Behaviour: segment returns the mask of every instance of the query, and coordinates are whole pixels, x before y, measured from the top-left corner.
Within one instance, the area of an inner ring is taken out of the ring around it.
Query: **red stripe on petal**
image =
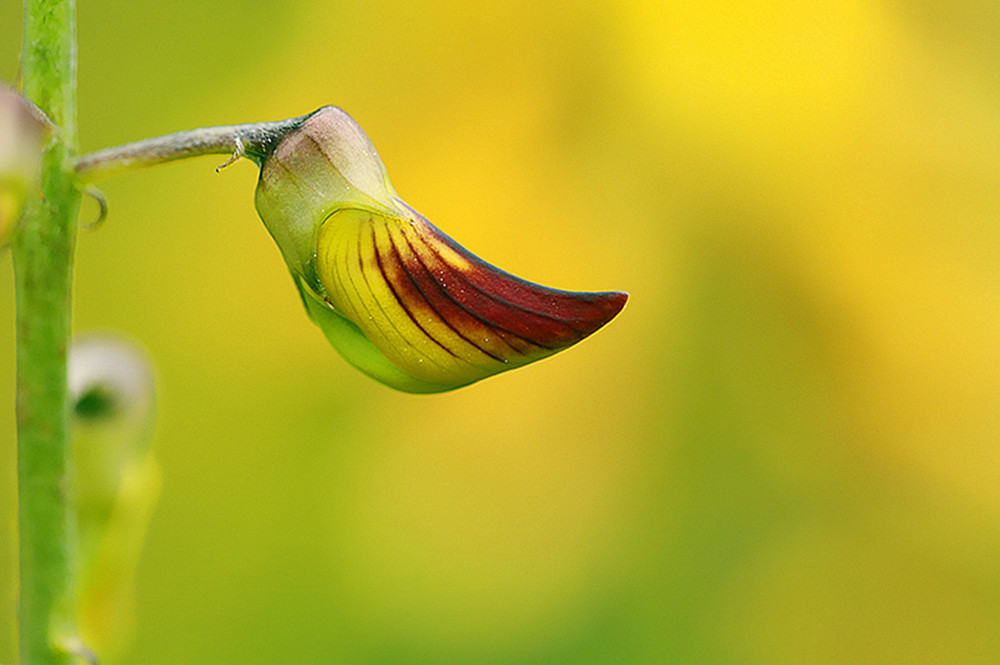
[[[469,360],[458,353],[448,344],[431,331],[435,324],[451,327],[447,322],[438,317],[423,295],[413,283],[401,261],[394,245],[389,237],[385,218],[379,217],[377,221],[371,219],[373,249],[378,268],[391,293],[412,323],[422,332],[424,336],[456,359],[472,364]],[[378,242],[383,235],[382,243]]]
[[[402,230],[397,228],[392,231],[393,241],[399,252],[410,258],[404,262],[408,274],[427,302],[444,321],[471,343],[498,360],[507,361],[519,355],[536,355],[544,349],[530,341],[511,332],[498,327],[467,309],[452,297],[431,272]]]
[[[415,321],[411,312],[395,296],[378,263],[378,251],[373,220],[369,218],[366,223],[359,224],[358,255],[366,293],[371,299],[375,306],[369,309],[369,313],[374,315],[367,324],[363,321],[358,324],[363,330],[374,328],[387,340],[391,348],[384,348],[383,353],[398,353],[401,358],[408,358],[418,365],[426,360],[443,372],[448,372],[447,364],[442,364],[442,356],[436,358],[431,351],[421,347],[428,339],[448,352],[448,357],[458,360],[455,354],[426,333]],[[394,320],[393,313],[396,308],[402,309],[407,318],[411,320],[421,332],[420,337],[414,338],[413,333],[407,335],[405,319]],[[371,248],[372,256],[366,257],[366,246]]]
[[[467,311],[501,329],[509,331],[541,347],[554,350],[573,344],[598,329],[617,314],[625,304],[628,295],[620,292],[570,292],[553,289],[529,282],[497,268],[476,257],[421,217],[403,230],[407,238],[428,267],[443,290]]]
[[[572,327],[582,337],[588,335],[606,323],[620,311],[627,300],[627,294],[622,292],[574,292],[547,287],[525,280],[500,269],[477,257],[425,219],[421,219],[427,234],[457,255],[457,261],[447,252],[438,251],[443,260],[450,263],[473,284],[493,296],[521,309],[560,321]]]
[[[423,277],[419,260],[411,251],[404,238],[399,237],[387,224],[383,226],[387,234],[393,262],[396,267],[396,273],[391,279],[398,293],[405,293],[405,300],[423,313],[429,328],[439,326],[444,335],[437,335],[449,337],[453,342],[467,347],[464,352],[473,354],[473,358],[469,358],[470,363],[476,356],[488,364],[493,361],[504,362],[504,357],[496,354],[489,345],[482,342],[483,336],[477,335],[478,331],[468,325],[469,321],[463,321],[442,311],[441,300]],[[489,340],[489,329],[479,325],[486,332],[485,339]],[[465,357],[466,353],[457,353],[461,357]],[[510,352],[510,347],[506,347],[506,351]],[[431,280],[429,284],[437,284]]]
[[[435,247],[436,239],[427,237],[410,229],[407,236],[428,267],[431,273],[444,291],[465,310],[496,328],[506,330],[546,350],[554,350],[564,345],[575,336],[575,331],[559,320],[517,307],[469,281],[465,275],[443,259]]]

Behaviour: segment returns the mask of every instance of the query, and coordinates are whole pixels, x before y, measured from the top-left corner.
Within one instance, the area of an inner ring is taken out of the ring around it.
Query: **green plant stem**
[[[182,131],[105,149],[82,156],[76,163],[76,172],[83,181],[90,182],[139,168],[191,157],[214,154],[231,154],[231,159],[221,166],[226,166],[237,158],[245,156],[258,163],[281,137],[301,124],[307,115],[280,121],[253,123],[211,127]]]
[[[71,657],[56,645],[59,631],[64,630],[71,583],[73,536],[69,482],[70,449],[66,376],[66,358],[71,326],[72,269],[78,207],[80,197],[76,178],[71,167],[75,149],[75,8],[73,0],[25,0],[23,44],[21,67],[25,95],[40,107],[58,128],[55,139],[43,158],[38,198],[32,196],[25,210],[21,229],[12,248],[17,308],[17,403],[20,596],[18,617],[20,665],[64,665]]]

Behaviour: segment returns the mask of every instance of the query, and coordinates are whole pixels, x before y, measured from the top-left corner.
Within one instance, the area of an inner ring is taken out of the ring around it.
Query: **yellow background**
[[[213,157],[114,178],[102,185],[112,212],[99,233],[80,233],[74,322],[79,330],[112,329],[139,341],[155,360],[161,409],[156,443],[164,484],[139,571],[136,642],[123,663],[612,664],[997,663],[1000,657],[1000,9],[996,1],[546,2],[109,1],[79,1],[79,136],[84,151],[186,127],[291,117],[331,102],[348,110],[377,144],[398,191],[433,222],[485,259],[526,278],[566,289],[628,289],[630,304],[606,329],[562,355],[450,394],[421,398],[392,392],[346,366],[307,319],[283,263],[252,208],[256,169],[245,161],[216,176]],[[0,286],[0,663],[12,663],[14,476],[12,276],[5,256]],[[0,77],[15,77],[20,9],[9,0],[0,5]]]

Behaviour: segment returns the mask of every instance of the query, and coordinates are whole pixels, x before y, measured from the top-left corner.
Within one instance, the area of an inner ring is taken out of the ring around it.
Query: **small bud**
[[[624,292],[585,293],[556,290],[522,280],[477,258],[407,205],[394,190],[374,146],[357,123],[337,107],[324,107],[304,119],[301,125],[287,133],[263,159],[256,199],[256,208],[287,262],[310,314],[337,350],[352,364],[379,381],[402,391],[425,393],[447,391],[556,353],[588,336],[616,316],[628,299]]]
[[[124,471],[137,459],[145,457],[151,442],[156,419],[156,400],[150,363],[143,352],[130,343],[112,336],[91,334],[75,338],[68,359],[68,385],[72,402],[74,449],[76,504],[81,530],[85,533],[106,522],[117,499]]]
[[[0,248],[4,247],[11,236],[22,209],[25,198],[31,191],[38,178],[40,162],[45,140],[51,131],[51,125],[43,113],[27,100],[8,88],[0,86]]]

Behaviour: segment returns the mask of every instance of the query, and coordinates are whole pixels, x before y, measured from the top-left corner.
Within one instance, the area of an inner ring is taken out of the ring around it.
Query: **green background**
[[[111,214],[100,232],[81,234],[76,258],[76,330],[115,330],[139,342],[155,361],[161,409],[156,444],[164,484],[137,576],[134,642],[121,663],[613,664],[996,663],[1000,658],[1000,8],[994,0],[773,2],[333,2],[80,0],[79,5],[79,135],[83,151],[194,126],[287,118],[333,103],[349,110],[376,143],[399,192],[434,223],[485,259],[528,279],[567,289],[628,289],[630,304],[607,328],[565,354],[447,395],[417,397],[392,392],[348,367],[307,320],[284,265],[252,208],[256,169],[246,161],[215,175],[218,158],[191,160],[105,181]],[[15,495],[13,295],[9,259],[0,270],[0,513],[0,663],[13,663]],[[16,76],[20,8],[0,3],[0,78]]]

